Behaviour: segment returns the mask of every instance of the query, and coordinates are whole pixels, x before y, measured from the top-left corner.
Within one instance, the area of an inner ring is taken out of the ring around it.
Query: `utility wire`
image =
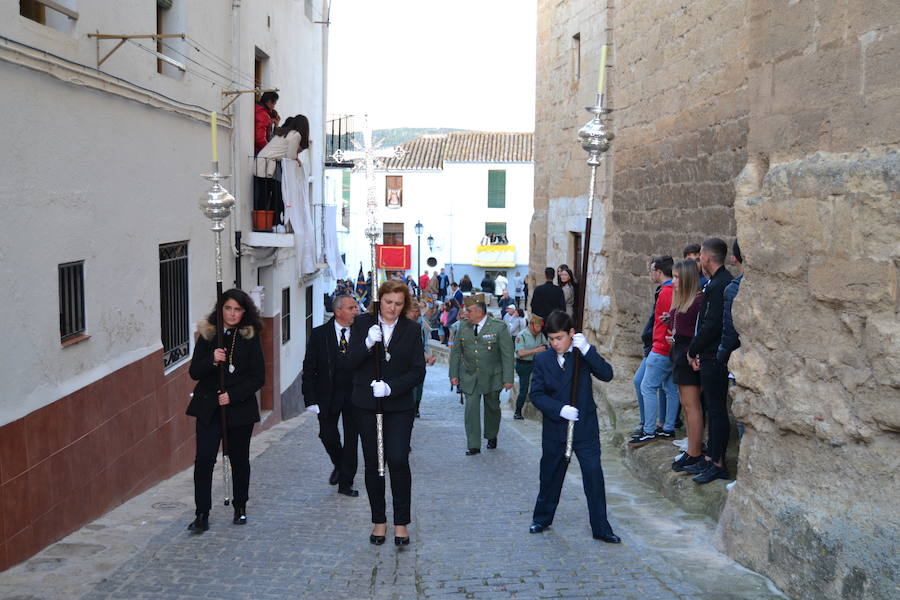
[[[190,73],[197,77],[206,81],[213,85],[218,87],[225,88],[222,84],[216,81],[211,79],[203,74],[188,68],[185,65],[185,71]],[[156,51],[130,39],[127,41],[156,57],[157,53]]]
[[[165,42],[162,42],[162,45],[174,53],[182,57],[186,60],[202,68],[225,81],[228,85],[241,86],[247,86],[246,81],[236,81],[229,76],[220,73],[193,59],[189,56],[176,49]],[[252,87],[251,83],[248,87]]]

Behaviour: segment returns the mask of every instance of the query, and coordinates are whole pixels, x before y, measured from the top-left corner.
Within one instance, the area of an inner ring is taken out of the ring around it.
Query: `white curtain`
[[[304,167],[295,160],[291,159],[282,159],[282,189],[286,221],[292,225],[294,232],[294,241],[299,277],[312,273],[316,270],[315,234],[313,226],[308,188],[308,179]]]
[[[324,233],[325,261],[330,267],[333,277],[337,279],[346,279],[348,272],[341,258],[338,247],[336,231],[336,221],[337,207],[334,205],[326,205],[324,208],[324,225],[325,229]]]

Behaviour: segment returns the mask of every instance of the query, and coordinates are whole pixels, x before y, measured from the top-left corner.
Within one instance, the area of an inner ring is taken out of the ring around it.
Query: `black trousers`
[[[222,428],[219,413],[208,426],[197,419],[196,426],[196,451],[194,473],[195,499],[196,514],[209,513],[211,508],[211,490],[213,471],[220,445]],[[236,508],[247,505],[250,474],[249,451],[253,424],[228,428],[228,453],[232,469],[233,493],[233,503]]]
[[[414,408],[406,411],[385,412],[383,422],[384,444],[384,452],[387,471],[389,470],[394,512],[394,525],[407,525],[411,520],[411,474],[408,460],[412,430],[415,414]],[[376,429],[376,411],[354,407],[354,417],[361,439],[365,464],[365,480],[372,516],[372,523],[386,523],[385,477],[378,476],[377,438]]]
[[[605,491],[605,483],[600,460],[600,444],[598,439],[573,440],[573,450],[581,467],[584,492],[587,500],[591,529],[594,536],[613,533],[607,518]],[[550,446],[545,442],[540,463],[540,487],[533,514],[533,522],[548,527],[553,521],[560,497],[568,464],[564,457],[565,442],[555,442]]]
[[[359,435],[353,419],[349,398],[346,398],[340,411],[332,414],[319,413],[318,417],[319,423],[319,437],[334,466],[340,473],[338,482],[339,488],[351,487],[358,467],[358,445]],[[342,422],[343,435],[343,444],[338,428],[338,420]]]
[[[713,358],[711,359],[701,359],[700,380],[702,392],[701,398],[703,406],[706,412],[708,432],[707,449],[708,456],[715,462],[724,461],[730,431],[730,427],[727,409],[728,375],[727,367]]]

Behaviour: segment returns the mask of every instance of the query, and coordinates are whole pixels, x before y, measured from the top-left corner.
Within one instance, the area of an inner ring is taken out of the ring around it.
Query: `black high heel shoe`
[[[399,536],[395,536],[394,541],[395,545],[398,546],[402,546],[409,545],[410,541],[410,537],[408,536],[403,537]]]
[[[194,521],[188,525],[188,530],[195,534],[199,534],[204,532],[209,529],[208,517],[208,513],[201,513],[197,514]]]
[[[385,543],[386,539],[386,535],[375,535],[374,533],[369,535],[369,539],[370,543],[374,545],[381,545]]]

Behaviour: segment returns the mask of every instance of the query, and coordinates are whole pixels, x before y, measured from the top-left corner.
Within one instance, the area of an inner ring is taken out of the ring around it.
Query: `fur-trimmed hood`
[[[212,341],[216,335],[216,326],[212,324],[205,319],[203,319],[197,323],[197,329],[201,336],[208,341]],[[251,325],[247,325],[238,330],[242,337],[248,340],[253,338],[256,334],[255,328]]]

